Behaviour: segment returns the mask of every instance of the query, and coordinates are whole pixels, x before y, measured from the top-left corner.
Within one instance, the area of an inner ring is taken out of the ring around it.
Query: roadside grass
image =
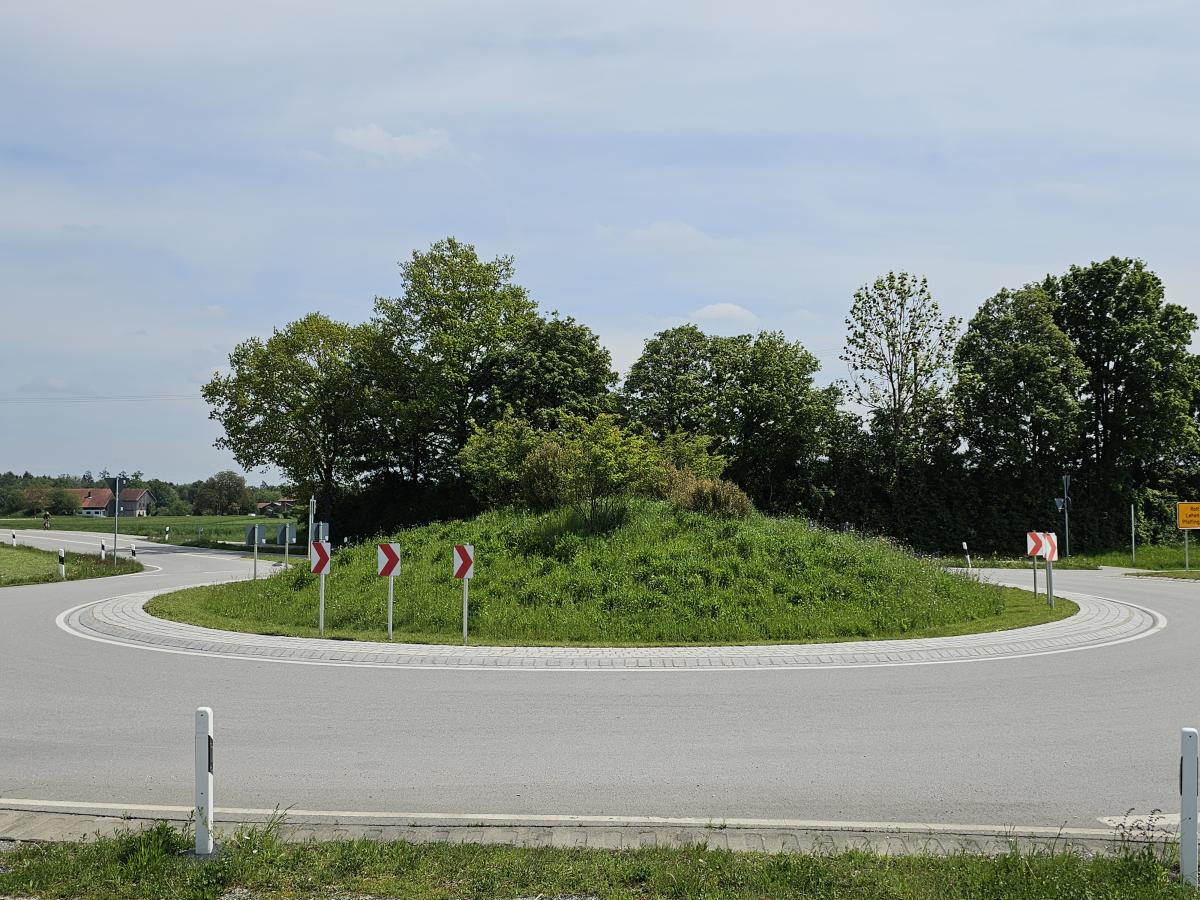
[[[0,587],[53,582],[58,581],[58,552],[22,546],[12,547],[6,544],[0,544]],[[84,554],[67,551],[65,558],[67,581],[136,573],[144,570],[143,564],[123,558],[114,565],[111,557],[104,562],[100,561],[98,555]]]
[[[163,543],[208,546],[223,541],[244,542],[246,526],[257,524],[267,526],[269,535],[273,536],[273,529],[288,522],[295,523],[295,519],[240,516],[151,516],[145,517],[121,516],[119,524],[120,535],[132,535]],[[114,519],[110,517],[52,516],[51,530],[93,532],[99,536],[113,534]],[[41,517],[10,517],[0,519],[0,535],[7,529],[41,529]],[[166,533],[170,527],[169,541]]]
[[[1065,602],[1052,610],[1026,591],[980,583],[904,552],[889,543],[810,527],[802,521],[755,516],[745,520],[722,520],[642,501],[618,516],[597,535],[573,509],[538,515],[498,510],[475,519],[407,529],[390,539],[402,544],[402,573],[396,580],[395,639],[418,644],[461,641],[461,583],[451,578],[451,546],[461,542],[474,544],[478,561],[470,587],[472,642],[480,644],[592,645],[629,646],[803,642],[922,637],[999,630],[1064,618],[1078,608]],[[265,579],[189,589],[154,598],[146,609],[159,617],[211,627],[265,634],[317,636],[317,581],[307,570],[292,570]],[[377,576],[374,543],[337,550],[326,587],[326,637],[368,640],[386,639],[386,582]]]
[[[1133,573],[1127,573],[1132,577],[1154,577],[1169,578],[1185,580],[1195,580],[1200,579],[1200,570],[1196,569],[1192,569],[1186,570],[1181,569],[1175,570],[1150,571]]]
[[[244,830],[227,841],[217,859],[198,863],[183,856],[191,844],[188,834],[162,822],[146,830],[85,843],[24,846],[0,858],[0,895],[89,898],[229,897],[280,898],[337,897],[476,898],[558,897],[633,898],[823,898],[841,900],[988,898],[992,900],[1029,900],[1089,898],[1196,898],[1197,891],[1181,886],[1154,849],[1119,849],[1113,855],[1087,858],[1064,852],[1015,852],[993,858],[975,854],[882,856],[863,851],[822,854],[754,854],[693,847],[675,849],[599,850],[355,841],[283,844],[271,828]]]
[[[1054,564],[1055,569],[1094,570],[1102,566],[1156,570],[1184,569],[1184,550],[1182,541],[1176,544],[1138,546],[1136,562],[1128,550],[1114,550],[1096,553],[1076,554],[1068,558],[1062,556]],[[978,556],[973,558],[973,564],[981,568],[1031,568],[1030,558],[996,557]],[[958,566],[963,564],[963,557],[948,557],[942,560],[945,565]]]

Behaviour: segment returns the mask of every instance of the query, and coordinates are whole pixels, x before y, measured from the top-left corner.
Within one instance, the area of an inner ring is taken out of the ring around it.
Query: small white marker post
[[[66,579],[65,558],[65,551],[63,548],[59,548],[58,553],[58,570],[60,579],[64,580]]]
[[[1198,731],[1193,728],[1182,728],[1181,734],[1180,789],[1181,795],[1179,845],[1181,882],[1192,885],[1197,885],[1197,813],[1198,771],[1200,764],[1198,753]]]
[[[165,525],[164,542],[166,543],[170,543],[170,525],[166,526]]]
[[[131,542],[130,547],[130,556],[132,560],[136,560],[137,554],[136,547]]]
[[[11,536],[11,543],[13,547],[17,547],[17,543],[15,531],[12,531]]]
[[[1046,556],[1045,571],[1046,571],[1047,593],[1047,597],[1050,608],[1054,608],[1055,602],[1053,583],[1053,560]]]
[[[968,574],[970,574],[972,566],[967,542],[963,541],[962,544],[962,548],[965,554],[966,558],[966,562]]]
[[[101,562],[105,561],[106,557],[106,549],[105,542],[102,540],[100,543],[100,560]]]
[[[196,710],[195,719],[195,854],[202,857],[212,855],[214,851],[213,828],[214,790],[213,759],[213,714],[211,708],[201,707]]]

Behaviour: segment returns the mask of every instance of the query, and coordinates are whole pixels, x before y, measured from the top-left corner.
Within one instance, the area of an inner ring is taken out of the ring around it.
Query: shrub
[[[720,518],[740,519],[748,517],[754,510],[753,503],[745,492],[734,483],[719,479],[697,478],[688,471],[678,471],[669,495],[670,502],[677,508],[703,513]]]

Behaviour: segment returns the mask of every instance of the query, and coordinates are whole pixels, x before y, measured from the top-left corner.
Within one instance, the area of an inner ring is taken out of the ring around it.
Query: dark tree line
[[[401,294],[377,299],[372,320],[351,326],[314,313],[233,350],[229,374],[216,375],[203,389],[229,448],[243,467],[279,466],[304,495],[313,492],[341,534],[366,535],[401,524],[470,514],[488,503],[518,502],[522,481],[573,461],[616,485],[618,469],[652,493],[670,483],[711,482],[714,466],[761,510],[888,534],[924,549],[947,550],[966,540],[980,550],[1014,551],[1026,530],[1059,526],[1055,504],[1063,472],[1072,474],[1072,530],[1075,549],[1105,549],[1127,541],[1130,504],[1136,508],[1144,538],[1170,535],[1170,504],[1176,497],[1199,497],[1197,421],[1200,414],[1200,363],[1189,350],[1197,319],[1183,307],[1166,302],[1162,283],[1141,261],[1114,258],[994,294],[965,325],[942,315],[925,279],[891,272],[862,287],[852,298],[843,355],[850,377],[832,386],[817,385],[818,361],[801,343],[772,331],[723,338],[687,324],[652,335],[622,384],[595,332],[571,318],[543,312],[516,281],[511,257],[481,260],[472,247],[450,238],[401,263]],[[558,491],[578,493],[579,478],[558,470]],[[589,433],[611,443],[607,457],[590,451]],[[658,472],[649,482],[629,472]]]

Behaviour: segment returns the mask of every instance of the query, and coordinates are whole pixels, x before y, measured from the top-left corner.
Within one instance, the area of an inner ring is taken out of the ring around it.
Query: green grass
[[[295,519],[240,516],[154,516],[144,517],[122,516],[119,523],[120,534],[140,536],[152,541],[175,544],[193,544],[208,545],[223,541],[244,542],[246,526],[255,524],[266,525],[268,529],[268,539],[272,539],[276,528]],[[91,532],[112,535],[115,520],[110,517],[56,516],[51,520],[52,530]],[[7,529],[41,529],[41,517],[11,517],[0,519],[0,534]],[[170,533],[168,542],[165,530],[169,527]]]
[[[801,642],[929,636],[1004,629],[1063,618],[1077,609],[1066,602],[1051,610],[1026,591],[981,584],[914,557],[885,542],[810,528],[801,521],[754,516],[746,520],[719,520],[644,501],[636,504],[604,534],[592,535],[572,509],[538,516],[498,510],[471,521],[437,524],[403,531],[394,538],[403,547],[403,572],[396,580],[396,639],[409,642],[456,642],[461,639],[461,586],[451,578],[451,545],[462,542],[476,545],[476,575],[470,585],[472,641],[480,644],[635,645]],[[317,585],[310,573],[300,569],[262,580],[188,589],[154,599],[147,607],[154,615],[205,626],[267,634],[317,635]],[[368,544],[337,551],[327,585],[326,634],[332,637],[382,640],[386,625],[386,582],[376,576],[376,546]]]
[[[1130,573],[1131,577],[1161,577],[1185,580],[1193,580],[1200,579],[1200,570],[1196,569],[1183,570],[1174,570],[1150,571],[1143,572]]]
[[[1184,569],[1184,552],[1182,540],[1176,544],[1138,546],[1135,562],[1128,549],[1094,553],[1076,554],[1068,558],[1062,557],[1054,563],[1055,569],[1094,570],[1102,566],[1156,570]],[[1030,558],[997,557],[973,557],[973,565],[983,568],[1031,568]],[[962,558],[947,557],[942,562],[947,565],[958,566],[965,564]],[[1193,546],[1191,550],[1193,555],[1197,548]]]
[[[182,856],[191,844],[188,835],[162,823],[150,829],[83,844],[25,846],[0,859],[0,895],[89,898],[215,898],[226,896],[269,898],[386,896],[435,900],[442,898],[590,897],[603,898],[754,898],[821,898],[825,900],[972,900],[1068,900],[1196,898],[1197,891],[1182,887],[1153,850],[1129,850],[1088,859],[1068,853],[1013,853],[993,858],[973,854],[886,856],[860,851],[825,854],[747,854],[699,847],[616,851],[435,844],[379,843],[365,840],[324,843],[283,844],[270,828],[244,831],[225,843],[222,854],[212,861],[194,862]]]
[[[48,551],[22,546],[12,547],[4,543],[0,548],[0,586],[43,583],[59,581],[57,551]],[[100,561],[98,555],[81,554],[68,551],[65,558],[67,581],[134,573],[142,571],[144,567],[140,563],[122,558],[114,565],[111,556],[104,562]]]

